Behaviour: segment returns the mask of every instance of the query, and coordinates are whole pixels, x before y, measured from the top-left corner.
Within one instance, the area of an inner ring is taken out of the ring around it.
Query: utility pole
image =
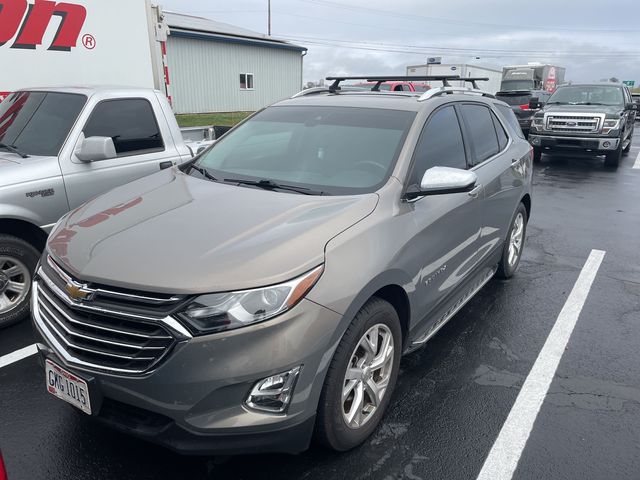
[[[271,36],[271,0],[268,0],[268,36]]]

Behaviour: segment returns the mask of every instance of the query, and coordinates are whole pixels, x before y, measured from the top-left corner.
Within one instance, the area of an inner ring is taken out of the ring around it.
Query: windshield
[[[529,90],[533,89],[534,85],[533,80],[506,80],[501,83],[501,90],[504,91],[525,90]]]
[[[239,178],[250,180],[268,180],[279,183],[299,186],[328,194],[344,194],[365,193],[374,191],[387,181],[415,116],[414,112],[366,108],[299,106],[276,106],[264,110],[225,136],[197,161],[197,165],[205,168],[218,179]]]
[[[36,92],[16,92],[5,99],[0,105],[0,143],[12,146],[27,155],[48,156],[57,156],[69,132],[86,101],[85,95],[58,93]]]
[[[624,104],[622,89],[616,86],[566,86],[558,89],[551,97],[548,103],[570,104],[575,105],[585,104],[619,106]]]

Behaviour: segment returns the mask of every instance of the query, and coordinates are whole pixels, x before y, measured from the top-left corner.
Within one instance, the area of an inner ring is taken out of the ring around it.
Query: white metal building
[[[281,99],[291,96],[302,89],[302,76],[303,58],[306,53],[306,48],[245,29],[199,17],[165,12],[165,18],[170,30],[166,46],[169,86],[169,93],[175,113],[197,113],[247,111],[254,111]]]
[[[407,76],[447,75],[458,75],[465,78],[474,77],[488,77],[490,81],[484,82],[477,82],[480,88],[490,93],[494,94],[499,91],[502,77],[502,71],[497,69],[483,66],[467,64],[427,64],[423,65],[416,65],[408,66],[406,70]],[[463,82],[450,82],[455,86],[460,86]],[[441,86],[441,82],[434,82],[433,86]],[[466,86],[471,87],[468,83]]]

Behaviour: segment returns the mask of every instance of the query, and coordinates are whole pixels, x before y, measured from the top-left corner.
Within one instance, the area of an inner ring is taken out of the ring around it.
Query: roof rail
[[[329,87],[313,87],[311,88],[305,89],[293,95],[291,98],[296,98],[309,95],[322,93],[331,91]]]
[[[471,94],[484,97],[491,98],[495,98],[494,94],[477,89],[465,87],[448,87],[444,86],[446,87],[434,88],[429,90],[421,95],[418,101],[424,101],[429,99],[435,97],[448,94],[454,94],[458,93],[463,94]]]
[[[332,77],[326,77],[326,80],[333,81],[332,85],[328,88],[330,92],[334,93],[340,89],[340,83],[347,80],[363,80],[369,82],[375,82],[375,84],[370,91],[379,91],[380,85],[385,82],[390,81],[410,82],[415,81],[441,81],[444,87],[450,87],[449,80],[462,80],[459,75],[438,75],[436,76],[354,76]]]

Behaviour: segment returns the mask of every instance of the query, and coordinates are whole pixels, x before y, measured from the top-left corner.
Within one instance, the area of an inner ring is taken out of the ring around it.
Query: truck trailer
[[[560,84],[564,83],[565,73],[566,69],[563,67],[545,64],[528,64],[524,65],[504,66],[502,74],[502,80],[500,88],[501,92],[509,91],[542,90],[553,93]]]
[[[481,88],[489,93],[495,94],[500,89],[501,75],[500,70],[477,65],[461,64],[427,64],[423,65],[418,65],[408,66],[406,69],[407,76],[430,76],[457,75],[462,78],[481,77],[489,78],[490,79],[479,84]],[[463,87],[469,85],[462,81],[450,81],[451,85]],[[441,86],[438,81],[433,85],[429,84],[429,86]]]
[[[0,0],[0,64],[4,73],[0,76],[0,101],[10,93],[27,88],[79,85],[87,86],[118,85],[159,90],[170,98],[164,51],[169,30],[161,8],[145,0],[111,0],[105,3],[92,0],[70,0],[66,3],[47,0]]]

